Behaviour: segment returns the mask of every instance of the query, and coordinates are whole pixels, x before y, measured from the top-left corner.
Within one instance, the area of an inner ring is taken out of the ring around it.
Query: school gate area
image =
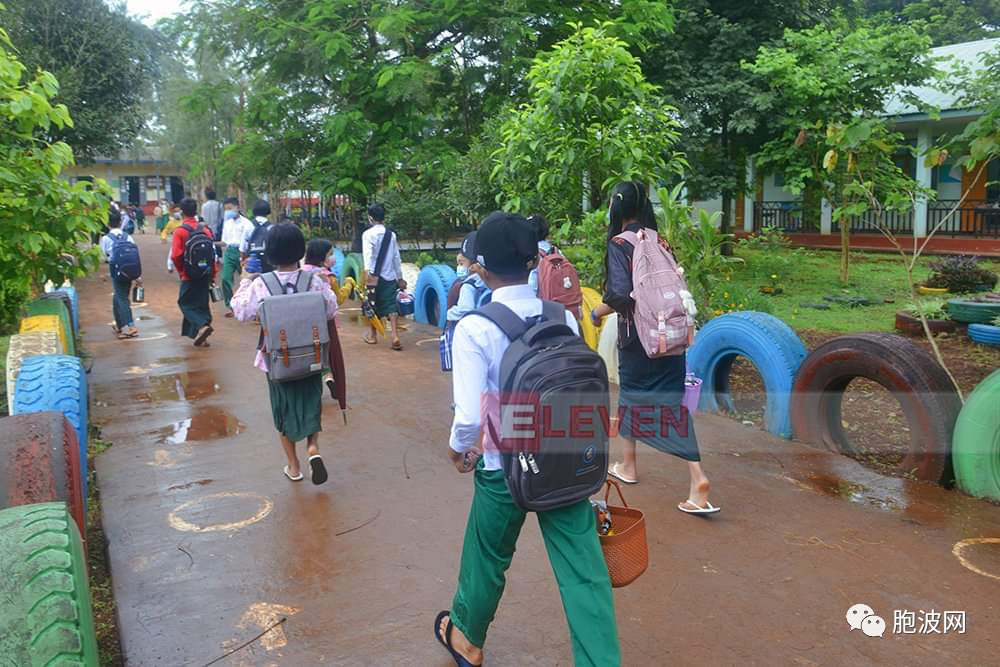
[[[431,634],[435,613],[451,605],[473,477],[457,474],[444,455],[450,424],[450,377],[438,372],[437,329],[411,322],[402,353],[362,344],[356,309],[340,313],[350,402],[346,426],[336,404],[326,396],[321,446],[331,477],[324,486],[290,483],[282,474],[283,456],[272,425],[264,376],[250,365],[259,329],[224,318],[218,305],[210,349],[197,349],[178,336],[177,279],[158,266],[167,249],[156,237],[138,235],[146,269],[146,306],[135,309],[140,338],[118,342],[110,329],[111,285],[104,270],[79,283],[85,346],[92,357],[92,410],[103,439],[114,444],[96,463],[125,657],[129,666],[202,666],[274,627],[218,664],[237,665],[444,666],[454,664]],[[683,462],[640,447],[641,485],[625,488],[628,502],[646,511],[651,566],[638,581],[614,592],[624,665],[841,664],[995,664],[1000,606],[1000,544],[975,542],[975,538],[1000,538],[1000,507],[925,483],[882,477],[843,457],[781,440],[723,417],[698,415],[699,440],[720,515],[706,521],[676,511],[689,483]],[[571,665],[570,650],[559,597],[535,520],[528,519],[508,579],[507,589],[485,648],[490,666]],[[925,613],[964,610],[964,633],[894,633],[894,613]],[[845,614],[855,604],[866,604],[887,622],[881,639],[850,630]]]

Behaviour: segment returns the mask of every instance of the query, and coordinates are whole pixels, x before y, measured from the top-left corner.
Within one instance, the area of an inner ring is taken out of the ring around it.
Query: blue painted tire
[[[974,342],[989,346],[1000,347],[1000,327],[992,325],[982,324],[970,324],[968,327],[968,336]]]
[[[68,294],[70,298],[72,309],[72,315],[73,327],[75,331],[79,332],[79,298],[76,289],[73,287],[62,287],[55,290]]]
[[[456,279],[455,271],[451,266],[439,264],[425,266],[420,272],[414,292],[416,316],[417,321],[424,324],[431,324],[443,329],[446,325],[447,307],[447,298],[449,290]]]
[[[332,256],[334,263],[334,275],[336,275],[339,284],[343,284],[344,272],[344,267],[346,256],[342,250],[334,247]]]
[[[53,411],[61,412],[76,430],[80,451],[80,467],[83,497],[88,498],[88,393],[86,373],[79,358],[66,355],[41,355],[24,359],[16,384],[12,415]]]
[[[807,354],[806,348],[795,332],[784,322],[766,313],[746,311],[723,315],[712,320],[700,330],[687,354],[687,368],[703,381],[699,409],[706,412],[735,411],[729,391],[729,376],[733,361],[739,356],[749,359],[759,372],[767,392],[767,400],[764,418],[767,430],[777,436],[787,439],[792,438],[792,428],[789,410],[792,389],[797,371]]]

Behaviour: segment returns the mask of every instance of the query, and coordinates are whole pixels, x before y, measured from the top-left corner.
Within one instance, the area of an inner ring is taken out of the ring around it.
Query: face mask
[[[237,212],[234,210],[227,210],[224,214],[224,218],[227,220],[232,220],[237,218]]]
[[[459,265],[456,270],[457,277],[462,278],[468,275],[469,271],[468,267],[466,266]]]

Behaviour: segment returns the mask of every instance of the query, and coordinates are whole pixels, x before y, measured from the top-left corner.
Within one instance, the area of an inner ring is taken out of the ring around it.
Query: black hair
[[[270,215],[271,211],[270,205],[267,201],[263,200],[258,200],[254,205],[252,210],[254,217],[266,217]]]
[[[304,237],[301,231],[296,225],[283,223],[275,225],[268,231],[266,240],[265,255],[267,262],[276,267],[291,265],[296,263],[304,257],[306,246]]]
[[[121,225],[121,216],[119,212],[111,208],[109,212],[108,223],[109,228],[119,228]]]
[[[327,256],[334,246],[328,239],[311,239],[306,246],[305,257],[305,263],[316,266],[322,266]]]
[[[189,197],[181,200],[180,207],[182,214],[187,217],[193,217],[197,214],[198,206],[197,201]]]
[[[377,222],[384,222],[386,211],[384,205],[380,203],[374,203],[368,207],[368,215]]]
[[[237,197],[228,197],[224,200],[223,204],[226,205],[231,204],[237,207],[238,209],[239,205],[239,201]]]
[[[207,200],[212,200],[216,199],[216,193],[214,190],[210,189],[206,189],[205,194]]]
[[[627,223],[637,223],[642,228],[658,230],[652,205],[645,185],[637,181],[620,182],[612,191],[609,213],[609,222],[607,238],[608,242],[623,231]],[[605,272],[604,281],[606,285],[609,263],[606,246],[604,262]]]
[[[549,234],[550,226],[546,218],[540,214],[532,214],[527,219],[537,230],[538,241],[546,240]]]

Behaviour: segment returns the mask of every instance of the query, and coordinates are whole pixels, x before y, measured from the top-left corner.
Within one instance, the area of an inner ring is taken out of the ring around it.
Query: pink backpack
[[[691,323],[680,292],[687,292],[688,288],[672,255],[661,242],[656,232],[649,229],[641,229],[638,233],[629,231],[623,232],[616,237],[630,242],[634,247],[632,266],[633,291],[630,296],[635,300],[634,322],[639,340],[649,358],[683,354],[688,346]]]
[[[544,300],[554,301],[561,304],[579,320],[581,316],[580,308],[583,300],[578,274],[573,264],[554,247],[549,253],[540,256],[540,260],[538,268],[538,297]]]

